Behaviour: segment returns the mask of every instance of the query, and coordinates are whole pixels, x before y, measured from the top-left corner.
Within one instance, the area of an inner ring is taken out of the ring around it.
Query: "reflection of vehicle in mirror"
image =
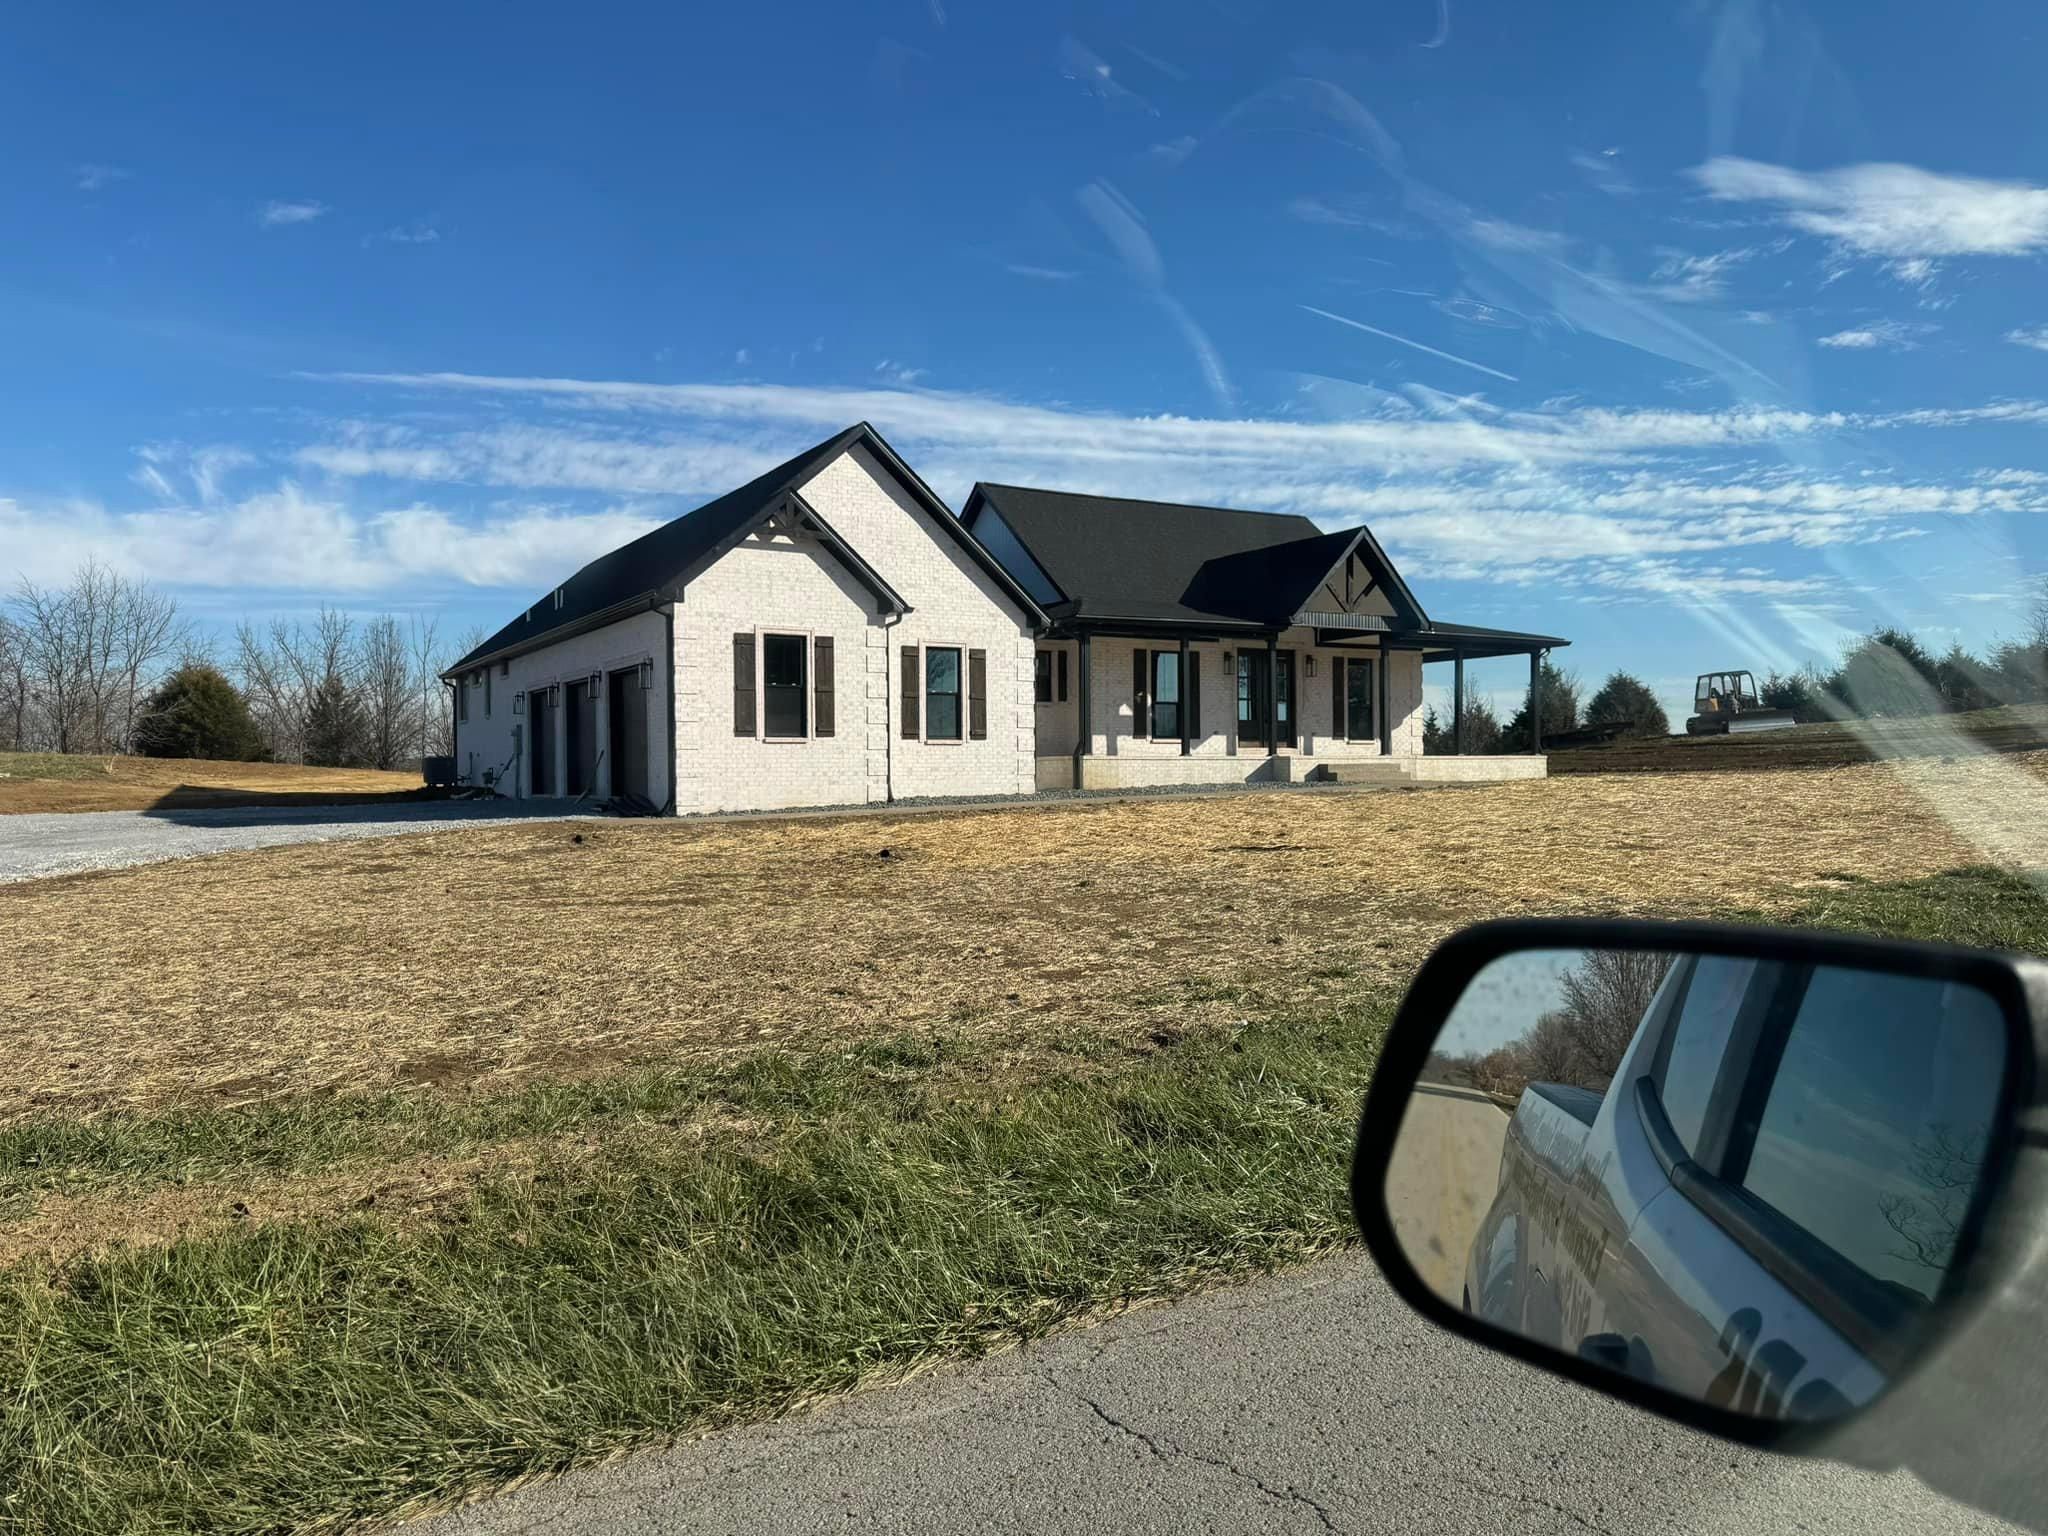
[[[1994,1140],[2006,1067],[2007,1025],[1999,1004],[1981,988],[1944,979],[1761,956],[1617,948],[1527,951],[1498,955],[1469,978],[1420,1067],[1386,1172],[1388,1217],[1415,1272],[1445,1302],[1542,1345],[1749,1417],[1829,1419],[1873,1399],[1924,1340]]]

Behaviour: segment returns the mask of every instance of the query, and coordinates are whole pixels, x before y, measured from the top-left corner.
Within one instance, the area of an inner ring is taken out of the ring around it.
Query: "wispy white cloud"
[[[1079,275],[1074,270],[1022,263],[1007,263],[1005,270],[1016,276],[1043,281],[1061,282],[1073,280]]]
[[[928,370],[901,364],[889,358],[885,358],[875,363],[873,371],[892,384],[903,386],[910,386],[926,374]]]
[[[138,510],[22,496],[0,505],[0,547],[27,552],[41,579],[92,553],[178,586],[389,594],[484,586],[531,590],[660,520],[751,478],[801,445],[860,418],[872,419],[939,489],[957,501],[976,478],[1298,511],[1331,528],[1367,521],[1396,554],[1439,580],[1482,580],[1539,587],[1563,600],[1744,596],[1814,605],[1843,599],[1838,577],[1822,581],[1770,551],[1830,551],[1920,537],[1939,519],[2048,514],[2048,473],[2018,466],[1909,479],[1874,468],[1826,468],[1871,433],[2048,424],[2048,403],[2021,400],[1893,413],[1810,413],[1771,408],[1611,410],[1561,400],[1533,412],[1420,389],[1323,420],[1111,415],[931,389],[648,384],[449,375],[351,375],[345,381],[389,409],[370,419],[316,424],[314,438],[260,455],[231,445],[148,444],[135,474],[149,498]]]
[[[1695,168],[1690,174],[1716,200],[1772,204],[1786,223],[1809,234],[1824,237],[1857,254],[1897,260],[1985,255],[2020,256],[2048,249],[2048,189],[2027,183],[1945,175],[1904,164],[1867,163],[1826,171],[1811,172],[1723,155]]]
[[[1167,169],[1177,168],[1198,148],[1199,142],[1193,135],[1182,135],[1171,140],[1155,143],[1148,148],[1144,157],[1147,161]]]
[[[438,228],[426,221],[416,221],[411,223],[392,226],[365,238],[366,245],[373,242],[407,245],[420,245],[438,243],[442,237]]]
[[[1729,271],[1759,255],[1759,247],[1750,246],[1733,248],[1697,256],[1674,250],[1664,251],[1647,290],[1651,296],[1675,302],[1696,303],[1717,299],[1725,293]]]
[[[95,192],[115,183],[130,178],[133,173],[125,168],[107,164],[88,163],[75,166],[75,184],[78,190],[86,192]]]
[[[1344,227],[1359,227],[1367,224],[1367,216],[1363,213],[1339,207],[1314,197],[1300,196],[1293,199],[1286,205],[1288,214],[1299,222]]]
[[[257,212],[257,223],[264,228],[284,227],[309,223],[322,217],[330,210],[326,204],[313,200],[274,200],[264,204]]]
[[[1936,329],[1931,325],[1886,320],[1846,329],[1818,338],[1817,345],[1833,349],[1868,350],[1872,349],[1913,350],[1919,345],[1919,338]]]
[[[138,467],[131,477],[168,503],[194,495],[202,505],[211,505],[220,499],[226,479],[232,474],[258,462],[255,454],[235,445],[190,446],[175,442],[147,444],[137,449]],[[190,489],[182,491],[173,486],[172,476]]]
[[[39,581],[62,580],[89,557],[174,588],[331,594],[374,594],[381,602],[406,589],[501,588],[537,590],[592,557],[657,525],[665,515],[626,505],[581,512],[544,505],[508,505],[467,520],[425,503],[365,507],[313,493],[287,478],[268,490],[208,506],[173,505],[124,512],[87,499],[42,504],[0,497],[0,547],[20,554],[9,570]]]
[[[1638,189],[1623,171],[1620,164],[1621,151],[1615,147],[1609,147],[1596,154],[1577,152],[1570,156],[1570,163],[1582,172],[1594,187],[1610,196],[1629,197],[1637,194]]]
[[[2009,329],[2004,335],[2004,340],[2010,343],[2048,352],[2048,325]]]

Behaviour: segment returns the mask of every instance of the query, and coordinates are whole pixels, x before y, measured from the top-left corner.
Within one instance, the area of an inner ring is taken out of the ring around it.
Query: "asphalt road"
[[[837,1401],[800,1418],[732,1432],[576,1474],[404,1527],[408,1536],[617,1536],[696,1532],[1112,1533],[1363,1532],[1643,1533],[1684,1532],[1934,1533],[2010,1529],[1940,1497],[1906,1474],[1875,1475],[1826,1462],[1764,1457],[1667,1424],[1434,1329],[1404,1308],[1361,1254],[1347,1254],[1296,1274],[1129,1316],[1007,1356]]]
[[[346,805],[0,815],[0,883],[276,845],[454,829],[486,821],[553,819],[559,811],[538,817],[515,801],[437,801],[402,806]]]
[[[1422,1083],[1411,1093],[1389,1164],[1387,1192],[1390,1218],[1409,1260],[1432,1290],[1455,1305],[1461,1302],[1466,1261],[1472,1239],[1494,1201],[1509,1114],[1481,1093],[1457,1087]]]

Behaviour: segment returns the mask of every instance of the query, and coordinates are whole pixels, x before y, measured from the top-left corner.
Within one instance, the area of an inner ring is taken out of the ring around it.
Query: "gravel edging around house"
[[[1148,799],[1199,799],[1258,795],[1347,795],[1490,787],[1483,783],[1372,785],[1332,783],[1198,783],[1081,790],[1049,789],[1019,794],[957,797],[935,796],[905,797],[886,802],[856,802],[833,805],[742,811],[689,812],[673,818],[685,822],[714,822],[895,815],[901,813],[957,813],[984,810],[1052,808],[1068,805]]]

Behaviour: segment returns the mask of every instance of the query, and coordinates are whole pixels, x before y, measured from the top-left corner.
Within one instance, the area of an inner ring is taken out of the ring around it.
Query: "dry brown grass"
[[[312,768],[281,764],[128,757],[65,757],[54,754],[0,753],[0,814],[208,807],[365,799],[421,793],[419,774],[360,769]]]
[[[1079,1028],[1126,1032],[1240,1016],[1249,991],[1271,1008],[1398,980],[1447,930],[1484,916],[1554,912],[1697,913],[1784,906],[1829,877],[1909,878],[1972,861],[2048,865],[2048,819],[2018,811],[2043,795],[2048,753],[1989,760],[1879,764],[1798,773],[1587,777],[1455,791],[1104,802],[1047,810],[755,823],[520,824],[383,840],[296,847],[0,887],[0,1117],[413,1084],[492,1083],[903,1031],[966,1032],[1021,1053],[1049,1033]]]

